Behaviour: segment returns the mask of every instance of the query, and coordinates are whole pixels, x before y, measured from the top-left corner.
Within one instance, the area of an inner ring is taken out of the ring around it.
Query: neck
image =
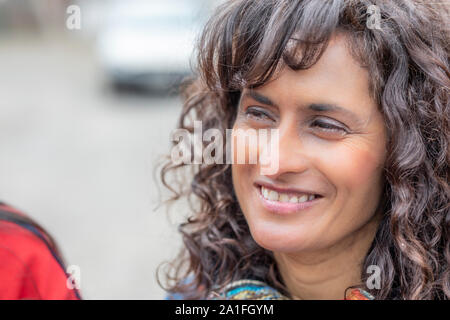
[[[294,299],[309,300],[340,300],[344,299],[344,293],[346,288],[352,286],[361,284],[361,276],[363,261],[370,247],[376,233],[379,220],[375,218],[357,231],[332,246],[312,252],[290,253],[273,253],[283,280],[289,292]]]

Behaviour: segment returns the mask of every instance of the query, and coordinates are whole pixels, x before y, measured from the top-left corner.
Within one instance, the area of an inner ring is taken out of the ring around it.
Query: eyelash
[[[326,132],[336,132],[347,133],[347,130],[341,127],[330,124],[322,121],[317,121],[317,120],[312,123],[313,128],[314,127],[318,127],[322,129],[319,129]],[[260,119],[266,118],[271,119],[271,117],[262,111],[251,108],[248,108],[245,112],[246,115]]]
[[[337,132],[348,133],[346,132],[348,131],[343,128],[336,126],[330,124],[325,122],[320,121],[316,121],[312,123],[314,127],[320,127],[321,129],[322,130],[328,132]],[[321,125],[318,125],[316,124],[320,124]]]
[[[272,119],[269,115],[259,110],[251,108],[248,108],[245,112],[246,115],[249,116],[254,117],[260,119],[262,119],[261,115],[268,119]],[[266,120],[265,118],[264,120]]]

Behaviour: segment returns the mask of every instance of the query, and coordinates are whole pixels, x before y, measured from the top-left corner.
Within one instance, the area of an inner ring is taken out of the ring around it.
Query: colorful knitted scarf
[[[260,281],[252,280],[241,280],[230,283],[221,292],[214,292],[210,295],[209,299],[220,300],[289,300],[289,298],[283,295],[275,289]],[[374,300],[374,297],[370,293],[358,288],[354,288],[349,292],[344,300]]]

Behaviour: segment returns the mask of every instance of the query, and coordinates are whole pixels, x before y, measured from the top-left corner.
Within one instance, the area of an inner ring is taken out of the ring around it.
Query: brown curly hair
[[[349,40],[352,55],[369,71],[371,94],[378,105],[388,131],[387,158],[384,167],[385,183],[383,196],[378,208],[384,215],[364,262],[364,269],[373,264],[381,268],[381,289],[369,291],[378,299],[448,299],[450,295],[450,279],[449,144],[449,99],[450,79],[449,56],[450,34],[448,19],[450,11],[447,5],[428,4],[424,1],[392,0],[319,1],[315,0],[234,0],[221,5],[206,25],[197,45],[197,76],[189,80],[182,89],[184,104],[178,127],[193,132],[193,120],[201,120],[204,130],[215,128],[223,132],[233,126],[241,91],[244,87],[255,88],[264,84],[284,65],[296,70],[309,68],[319,59],[333,33],[343,32]],[[167,291],[181,293],[187,298],[205,298],[213,288],[220,288],[234,280],[248,278],[261,280],[288,295],[271,252],[258,246],[252,238],[233,190],[230,164],[176,165],[167,159],[160,172],[162,183],[174,193],[169,202],[186,196],[190,201],[190,217],[178,227],[185,246],[178,257],[157,271],[161,284]],[[381,29],[367,28],[368,10],[369,5],[376,5],[381,15]],[[368,279],[363,273],[361,279]]]

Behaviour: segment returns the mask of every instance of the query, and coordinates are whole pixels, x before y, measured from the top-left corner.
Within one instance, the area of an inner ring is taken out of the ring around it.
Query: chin
[[[269,230],[255,226],[250,227],[251,234],[256,243],[260,246],[267,250],[275,252],[282,252],[286,253],[303,251],[313,249],[311,242],[311,238],[306,234],[302,235],[298,232],[293,233],[284,231],[280,228],[274,232],[274,229]]]

